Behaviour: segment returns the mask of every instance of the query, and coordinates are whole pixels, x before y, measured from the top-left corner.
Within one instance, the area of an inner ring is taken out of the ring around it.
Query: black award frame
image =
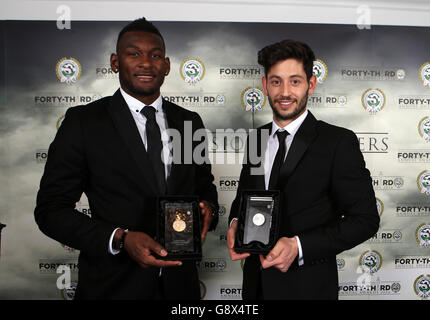
[[[202,258],[202,250],[200,224],[200,210],[198,197],[194,196],[164,196],[158,198],[157,202],[158,206],[157,213],[157,241],[165,248],[168,253],[166,257],[157,256],[158,259],[167,260],[191,260],[200,261]]]
[[[276,243],[278,239],[279,232],[280,192],[277,190],[245,190],[241,192],[239,209],[238,224],[236,232],[234,248],[237,253],[265,254],[269,253]]]

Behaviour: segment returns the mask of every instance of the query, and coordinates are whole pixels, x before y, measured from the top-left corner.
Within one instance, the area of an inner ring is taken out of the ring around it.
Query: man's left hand
[[[210,208],[209,204],[205,201],[203,201],[199,203],[199,205],[201,210],[202,222],[202,227],[201,236],[202,240],[205,238],[211,224],[213,218],[211,206]]]
[[[292,238],[282,237],[277,242],[273,249],[269,253],[266,257],[260,254],[261,267],[265,269],[270,267],[274,267],[278,269],[282,272],[286,272],[287,271],[298,254],[298,246],[296,238]]]

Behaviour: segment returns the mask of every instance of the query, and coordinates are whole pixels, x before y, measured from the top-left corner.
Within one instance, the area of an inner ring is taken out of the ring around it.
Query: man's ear
[[[113,72],[117,73],[119,69],[119,63],[117,54],[113,53],[112,52],[110,59],[110,64],[111,68],[113,71]]]
[[[166,76],[169,74],[170,70],[170,60],[167,56],[165,59],[165,64],[166,68],[165,75]]]
[[[313,74],[310,79],[309,82],[309,83],[308,95],[311,95],[314,91],[316,87],[317,81],[317,79],[315,75]]]
[[[264,92],[266,96],[268,96],[267,87],[266,89],[267,84],[267,80],[266,76],[263,76],[262,79],[262,83]]]

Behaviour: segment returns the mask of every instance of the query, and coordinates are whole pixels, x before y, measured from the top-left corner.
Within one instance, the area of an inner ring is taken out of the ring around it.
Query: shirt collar
[[[308,110],[306,108],[305,112],[296,119],[283,128],[281,128],[274,122],[276,121],[272,121],[272,130],[270,136],[273,137],[278,129],[282,129],[288,131],[289,135],[293,137],[296,133],[305,119],[308,114]]]
[[[120,91],[130,110],[134,113],[140,113],[141,111],[146,105],[142,102],[128,94],[121,88],[120,87]],[[156,109],[156,113],[162,110],[162,97],[161,95],[150,105]]]

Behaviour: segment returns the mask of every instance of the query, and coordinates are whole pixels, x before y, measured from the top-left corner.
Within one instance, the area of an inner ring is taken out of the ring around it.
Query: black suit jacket
[[[280,178],[281,204],[280,237],[299,237],[303,251],[304,265],[299,268],[296,260],[287,272],[283,273],[274,268],[269,268],[261,271],[261,282],[264,299],[338,299],[338,281],[336,255],[363,242],[375,234],[379,227],[379,216],[377,212],[375,196],[369,171],[365,168],[365,164],[356,136],[352,131],[319,121],[309,112],[295,136],[281,171]],[[260,175],[250,175],[251,169],[262,164],[244,163],[241,173],[237,195],[232,205],[229,220],[238,216],[240,191],[246,189],[265,190],[264,173]],[[257,299],[261,264],[258,256],[253,255],[244,262],[243,297],[247,299]],[[262,129],[271,130],[271,123],[257,129],[253,134],[257,134],[257,141],[260,142]],[[267,139],[256,146],[258,154],[264,156]],[[251,147],[248,138],[247,151]]]
[[[128,107],[119,90],[113,96],[103,98],[88,105],[70,108],[49,149],[48,158],[40,185],[35,212],[35,219],[43,233],[59,242],[80,250],[79,261],[79,278],[75,298],[94,299],[149,299],[154,297],[158,279],[159,268],[142,269],[124,251],[117,255],[111,255],[108,251],[109,239],[115,228],[119,227],[137,231],[142,231],[152,236],[156,236],[156,200],[157,192],[154,185],[155,178],[150,166],[150,162],[136,125]],[[200,200],[206,200],[214,205],[216,215],[210,229],[214,229],[218,220],[217,212],[218,208],[216,187],[213,183],[210,164],[172,164],[170,175],[167,180],[167,195],[197,195]],[[198,276],[195,263],[186,262],[180,267],[163,269],[163,279],[167,298],[200,299]],[[167,101],[163,100],[163,107],[169,127],[184,132],[184,121],[191,121],[193,132],[204,126],[198,113],[189,111]],[[75,210],[75,206],[84,191],[90,204],[92,219]],[[193,141],[193,148],[199,143]]]

